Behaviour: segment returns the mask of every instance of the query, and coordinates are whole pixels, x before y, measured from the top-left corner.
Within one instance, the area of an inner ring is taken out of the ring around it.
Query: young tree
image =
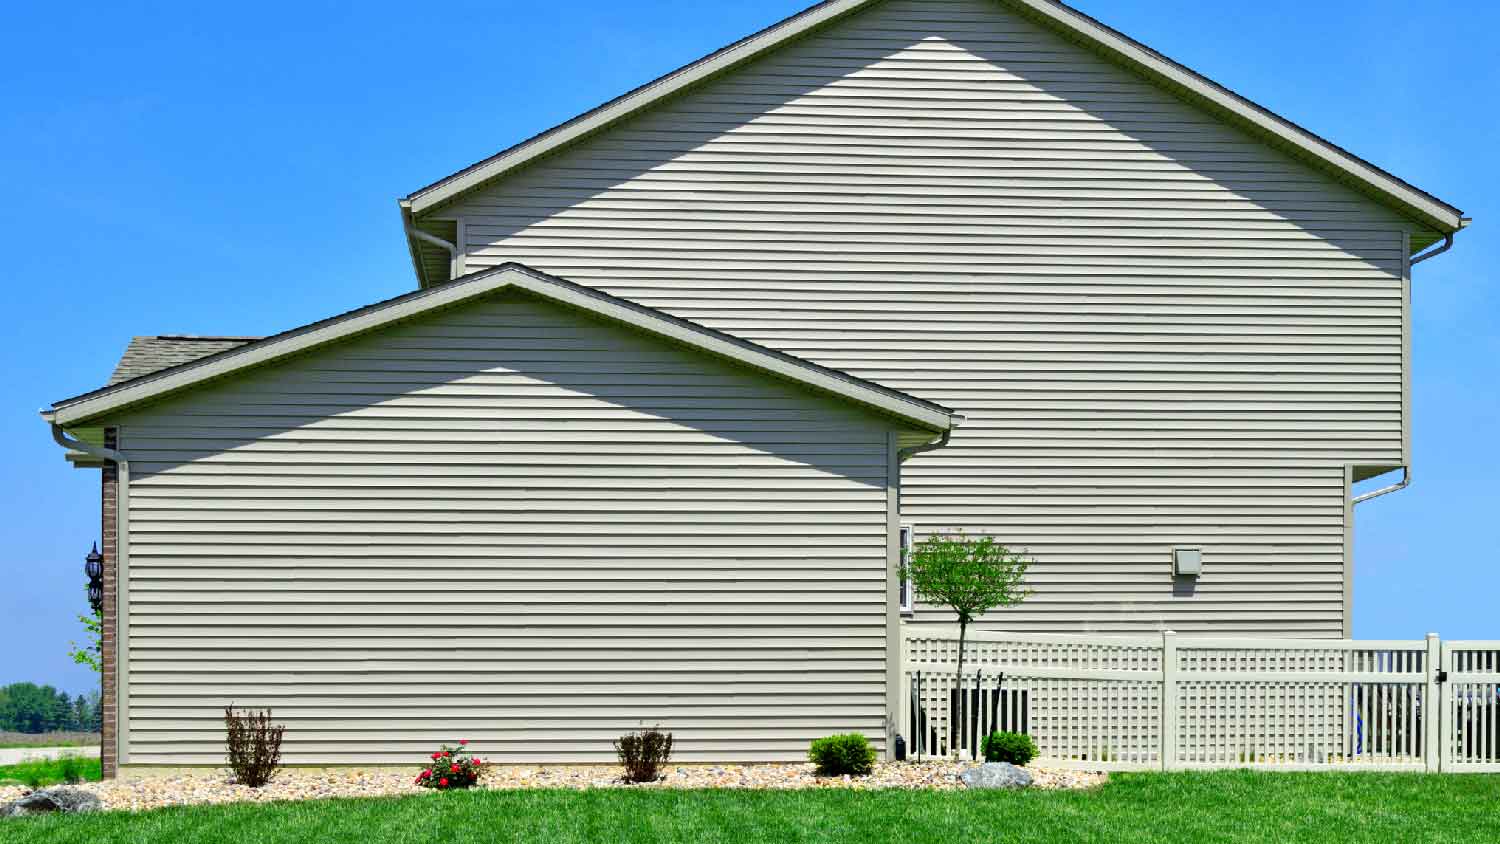
[[[70,643],[70,655],[76,664],[88,665],[91,669],[97,673],[102,671],[102,615],[97,612],[87,616],[82,615],[78,616],[79,620],[84,626],[88,641],[86,645],[81,646],[75,641]]]
[[[1022,582],[1031,561],[1023,552],[1015,552],[988,536],[970,537],[959,531],[953,534],[934,534],[916,544],[903,569],[903,577],[910,578],[915,595],[931,603],[944,605],[956,613],[960,631],[957,670],[958,686],[961,691],[967,626],[977,617],[991,609],[1019,604],[1031,593]]]

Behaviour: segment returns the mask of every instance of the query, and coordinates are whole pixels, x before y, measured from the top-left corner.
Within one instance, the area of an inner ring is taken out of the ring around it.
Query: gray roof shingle
[[[133,336],[108,382],[110,386],[244,345],[262,338],[256,337],[237,337],[181,335]]]

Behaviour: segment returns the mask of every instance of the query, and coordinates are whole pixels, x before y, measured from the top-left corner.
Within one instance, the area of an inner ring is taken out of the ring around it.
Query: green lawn
[[[988,842],[1097,842],[1115,844],[1171,842],[1500,842],[1500,777],[1379,774],[1279,774],[1234,771],[1205,774],[1118,774],[1109,785],[1091,792],[856,792],[837,790],[787,792],[626,790],[437,793],[415,797],[168,809],[135,815],[121,813],[14,820],[0,827],[7,842],[194,842],[360,844],[433,841],[600,842],[926,842],[965,844]]]
[[[6,766],[0,766],[0,785],[22,785],[37,787],[73,781],[98,781],[101,777],[101,764],[99,758],[61,759],[28,761]]]

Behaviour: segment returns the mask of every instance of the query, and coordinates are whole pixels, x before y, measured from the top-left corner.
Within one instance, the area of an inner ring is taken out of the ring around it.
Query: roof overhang
[[[1462,212],[1450,205],[1090,17],[1054,0],[996,0],[1170,87],[1183,96],[1230,117],[1245,128],[1327,170],[1352,185],[1446,235],[1464,226]],[[704,80],[754,58],[831,21],[882,0],[827,0],[562,124],[417,191],[401,200],[404,218],[416,217],[579,139],[588,136]]]
[[[45,420],[65,427],[81,424],[133,406],[390,325],[509,288],[530,293],[663,338],[865,406],[925,430],[942,433],[954,427],[954,414],[944,407],[852,375],[791,356],[624,299],[513,263],[477,272],[444,285],[407,294],[226,351],[55,403],[41,412]]]

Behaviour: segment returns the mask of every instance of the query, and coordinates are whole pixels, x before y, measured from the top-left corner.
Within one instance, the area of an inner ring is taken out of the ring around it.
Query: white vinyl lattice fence
[[[1103,768],[1209,768],[1255,766],[1297,769],[1340,767],[1392,770],[1500,770],[1500,642],[1440,643],[1438,639],[1385,641],[1181,637],[1171,633],[1146,636],[1078,636],[970,632],[962,678],[957,677],[957,631],[907,632],[904,651],[901,731],[914,758],[959,754],[977,758],[980,738],[995,729],[1027,732],[1049,761]]]

